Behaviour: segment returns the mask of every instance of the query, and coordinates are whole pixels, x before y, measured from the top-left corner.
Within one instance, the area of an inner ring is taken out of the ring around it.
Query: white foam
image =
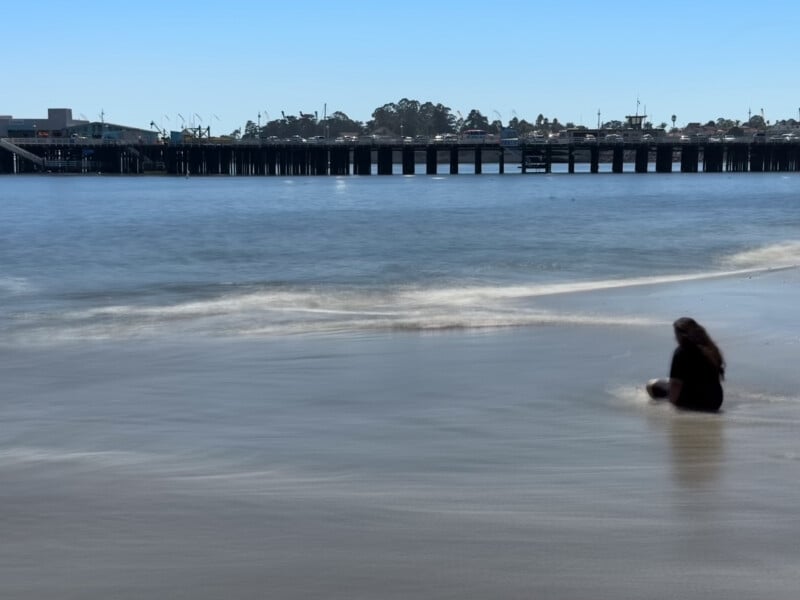
[[[612,398],[615,404],[640,408],[644,407],[661,406],[665,406],[671,408],[668,402],[654,402],[649,396],[645,388],[645,380],[638,384],[620,385],[608,389],[607,392]]]
[[[738,267],[761,268],[779,268],[794,267],[800,265],[800,241],[787,241],[781,243],[770,245],[741,252],[722,259],[722,264]]]
[[[98,466],[111,467],[129,466],[150,463],[150,458],[142,454],[132,452],[114,451],[60,451],[52,449],[33,447],[8,447],[0,450],[0,465],[7,466],[35,463],[49,463],[53,464],[68,463],[74,463],[93,464]]]
[[[27,279],[19,277],[0,277],[0,291],[12,294],[20,294],[32,291],[30,283]]]
[[[411,291],[404,294],[409,300],[422,303],[431,302],[458,305],[477,304],[491,300],[540,297],[553,295],[581,293],[634,287],[717,279],[765,272],[781,268],[786,269],[792,266],[785,265],[781,267],[764,267],[697,273],[640,277],[633,278],[590,281],[491,287],[482,286]]]
[[[725,278],[794,267],[776,266],[800,250],[800,243],[789,242],[730,257],[731,262],[758,262],[763,266],[707,272],[584,281],[536,283],[522,285],[423,287],[400,287],[379,289],[313,287],[301,288],[271,288],[243,293],[230,293],[211,299],[156,306],[138,305],[113,305],[63,313],[43,321],[40,328],[32,321],[24,324],[30,337],[65,340],[83,338],[102,339],[159,334],[181,331],[222,335],[264,335],[290,333],[320,333],[373,330],[428,330],[493,328],[558,324],[632,326],[663,325],[652,318],[589,312],[547,311],[532,305],[532,300],[540,297]]]

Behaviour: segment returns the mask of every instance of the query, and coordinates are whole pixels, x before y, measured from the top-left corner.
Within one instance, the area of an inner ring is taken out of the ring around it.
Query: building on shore
[[[72,109],[66,108],[49,108],[47,118],[18,118],[8,115],[0,115],[0,138],[24,139],[29,138],[39,139],[48,138],[75,138],[102,139],[150,144],[159,142],[159,132],[110,123],[104,121],[94,122],[83,119],[73,119]]]

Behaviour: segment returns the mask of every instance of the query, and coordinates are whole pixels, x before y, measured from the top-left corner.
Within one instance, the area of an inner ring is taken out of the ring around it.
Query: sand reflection
[[[720,415],[707,415],[691,413],[679,413],[670,421],[669,435],[674,482],[685,488],[701,488],[714,483],[719,478],[725,455],[723,426],[724,418]]]

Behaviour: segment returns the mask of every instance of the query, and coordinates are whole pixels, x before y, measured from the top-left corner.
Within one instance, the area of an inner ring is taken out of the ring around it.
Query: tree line
[[[301,113],[287,116],[282,110],[280,119],[268,120],[264,125],[248,120],[243,130],[237,129],[229,135],[238,139],[282,139],[298,136],[305,138],[319,137],[330,138],[371,134],[413,138],[419,136],[429,137],[440,134],[456,134],[473,128],[498,135],[507,129],[513,129],[520,137],[536,132],[546,135],[577,126],[571,122],[562,123],[555,117],[549,118],[540,113],[532,122],[515,116],[504,125],[499,117],[491,120],[475,108],[465,116],[440,103],[422,102],[405,98],[397,102],[388,103],[374,110],[368,122],[353,120],[345,112],[337,111],[320,119],[318,113]],[[742,126],[760,129],[768,127],[770,122],[764,120],[763,115],[751,115],[746,122],[722,118],[698,125],[718,128],[723,131]],[[617,130],[625,129],[626,124],[618,119],[602,122],[601,128]],[[644,129],[667,129],[668,124],[663,122],[656,126],[648,121],[643,124]],[[799,125],[793,118],[773,124],[793,128]],[[672,114],[671,121],[674,130],[677,117]]]

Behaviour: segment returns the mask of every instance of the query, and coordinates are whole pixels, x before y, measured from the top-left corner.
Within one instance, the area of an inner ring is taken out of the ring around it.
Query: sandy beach
[[[3,348],[0,372],[2,434],[0,448],[0,597],[14,599],[315,599],[653,598],[794,599],[800,584],[797,567],[800,493],[800,409],[794,365],[800,362],[797,309],[798,273],[795,269],[757,275],[549,297],[562,314],[594,312],[597,324],[555,323],[525,328],[223,340],[75,344],[68,347]],[[642,385],[647,378],[665,374],[672,346],[670,322],[686,313],[706,324],[728,358],[726,401],[720,415],[685,414],[647,401]]]

